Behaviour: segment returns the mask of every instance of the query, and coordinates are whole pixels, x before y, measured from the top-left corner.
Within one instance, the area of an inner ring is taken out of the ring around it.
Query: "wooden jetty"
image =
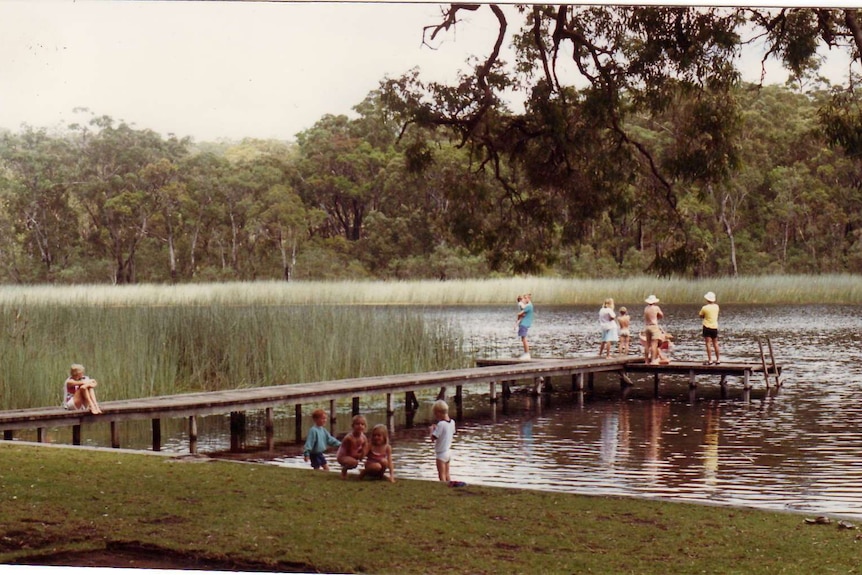
[[[115,401],[100,402],[103,413],[98,415],[55,407],[23,409],[0,412],[0,425],[4,440],[13,440],[15,430],[36,429],[39,443],[45,440],[45,429],[56,427],[73,427],[73,444],[80,445],[82,425],[110,421],[112,447],[120,447],[118,424],[125,421],[150,419],[152,423],[152,447],[155,452],[161,450],[161,420],[168,418],[188,418],[190,452],[196,452],[197,436],[197,416],[231,413],[231,435],[243,425],[245,412],[249,410],[265,410],[265,423],[268,439],[272,437],[274,407],[293,404],[295,411],[295,439],[302,440],[302,405],[329,401],[331,422],[335,420],[337,399],[352,398],[352,413],[358,413],[361,396],[386,395],[387,414],[394,415],[394,395],[405,392],[405,404],[416,409],[415,391],[439,388],[438,398],[444,396],[448,387],[456,387],[455,400],[460,403],[463,385],[489,385],[489,396],[492,403],[498,399],[498,384],[505,386],[510,382],[532,380],[534,393],[541,393],[544,385],[553,378],[570,377],[574,391],[584,391],[585,382],[590,387],[596,373],[617,373],[623,386],[631,385],[630,373],[653,373],[657,393],[660,374],[689,373],[691,385],[695,387],[695,376],[705,374],[722,376],[722,387],[728,375],[742,377],[745,390],[751,389],[751,374],[762,372],[769,387],[769,375],[774,375],[778,384],[779,365],[733,363],[710,366],[685,362],[674,362],[668,365],[645,365],[642,358],[630,357],[619,358],[583,358],[523,360],[511,359],[478,359],[477,367],[431,372],[346,379],[330,381],[183,394]]]

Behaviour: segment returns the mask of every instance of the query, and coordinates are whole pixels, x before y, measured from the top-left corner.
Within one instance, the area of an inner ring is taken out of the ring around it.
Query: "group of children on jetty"
[[[645,300],[646,305],[644,312],[644,328],[639,335],[639,340],[644,349],[644,358],[646,363],[656,365],[669,363],[668,353],[672,348],[673,335],[665,331],[658,322],[665,316],[658,304],[661,300],[651,293]],[[625,307],[620,307],[618,315],[615,311],[615,304],[613,298],[607,298],[599,312],[599,323],[601,331],[601,340],[598,356],[611,358],[614,344],[618,344],[617,355],[628,355],[631,338],[631,318]],[[718,321],[719,309],[715,293],[710,291],[703,296],[706,303],[698,313],[702,321],[702,335],[704,339],[707,357],[704,365],[716,365],[721,364],[718,339]],[[524,351],[519,359],[530,359],[529,346],[527,338],[528,331],[532,324],[533,308],[531,293],[517,296],[518,310],[516,326]]]
[[[328,416],[324,410],[318,409],[311,414],[314,424],[309,432],[304,446],[303,459],[316,470],[329,471],[329,467],[325,454],[328,448],[337,448],[336,461],[341,467],[341,478],[346,479],[350,470],[363,466],[358,475],[359,479],[368,478],[384,478],[391,482],[395,481],[394,464],[387,426],[380,424],[375,425],[370,432],[370,441],[365,433],[367,426],[367,419],[361,415],[355,415],[352,420],[352,430],[341,441],[334,437],[326,427]],[[438,399],[433,406],[435,423],[430,426],[429,432],[430,440],[434,445],[435,459],[439,480],[453,487],[463,487],[465,483],[452,480],[450,476],[451,446],[455,433],[455,421],[449,417],[447,402]]]

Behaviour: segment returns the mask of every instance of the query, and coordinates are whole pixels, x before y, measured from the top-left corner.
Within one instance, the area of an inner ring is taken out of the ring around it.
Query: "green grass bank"
[[[134,542],[195,557],[255,562],[276,570],[298,568],[306,571],[403,574],[441,572],[452,574],[513,573],[694,574],[859,573],[861,547],[856,530],[842,530],[835,525],[807,525],[802,515],[618,498],[587,497],[543,492],[472,486],[456,489],[434,482],[399,480],[394,484],[377,481],[340,480],[337,474],[219,461],[202,462],[151,455],[10,444],[0,444],[0,563],[25,562],[25,558],[66,551],[98,550],[113,542]]]

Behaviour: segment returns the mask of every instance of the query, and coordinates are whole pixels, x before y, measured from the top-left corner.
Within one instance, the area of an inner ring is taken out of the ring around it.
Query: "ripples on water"
[[[755,377],[751,403],[742,401],[741,382],[730,378],[728,399],[721,399],[716,378],[700,377],[695,400],[690,402],[687,377],[663,377],[660,399],[652,398],[652,378],[638,379],[632,392],[623,399],[616,377],[597,376],[595,389],[580,401],[565,382],[555,382],[559,390],[540,401],[526,393],[517,393],[508,401],[491,407],[485,387],[466,388],[454,446],[452,477],[472,483],[584,494],[633,496],[862,517],[862,445],[860,395],[862,391],[862,306],[742,306],[722,306],[720,337],[723,361],[760,361],[756,336],[769,334],[779,363],[784,364],[785,387],[766,393],[761,377]],[[598,352],[597,308],[543,308],[537,300],[537,318],[530,335],[534,357],[588,357]],[[515,307],[432,309],[428,316],[459,324],[477,355],[511,357],[521,351],[514,332]],[[421,397],[422,407],[411,427],[405,427],[406,415],[399,409],[393,439],[397,476],[436,480],[436,469],[425,429],[430,422],[432,394]],[[666,328],[677,337],[673,359],[702,361],[704,353],[696,307],[664,305]],[[226,416],[209,423],[200,423],[200,451],[225,449]],[[382,397],[362,405],[370,425],[387,420]],[[276,438],[293,437],[291,411],[286,408],[277,421]],[[181,425],[164,449],[186,452],[185,431]],[[274,463],[306,468],[295,446]],[[336,432],[349,431],[349,402],[342,402]],[[260,425],[251,425],[247,443],[261,442]],[[634,317],[633,328],[639,329],[641,306],[626,304]]]

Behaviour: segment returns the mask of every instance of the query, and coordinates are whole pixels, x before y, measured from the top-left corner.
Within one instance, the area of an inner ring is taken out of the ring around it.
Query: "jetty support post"
[[[153,451],[157,452],[161,451],[161,420],[157,418],[151,419],[152,433],[152,447]],[[80,440],[80,434],[79,437]]]
[[[37,428],[37,442],[40,443],[44,443],[46,440],[46,431],[45,433],[46,428],[42,427],[38,427],[40,428]]]
[[[265,418],[265,434],[267,449],[271,451],[274,449],[274,411],[272,407],[267,407],[264,412]]]
[[[696,378],[696,374],[694,369],[690,369],[692,370],[689,370],[689,387],[692,388],[696,388],[697,386]]]
[[[416,396],[415,391],[407,391],[405,394],[405,405],[408,412],[415,411],[419,409],[420,404]]]
[[[303,439],[302,434],[302,405],[297,403],[294,407],[295,429],[295,439],[296,443],[302,443]]]
[[[388,392],[386,395],[386,413],[388,417],[395,414],[393,394]]]
[[[496,386],[496,382],[492,380],[489,384],[489,394],[490,402],[492,403],[496,403],[498,399],[497,396]]]
[[[241,450],[243,444],[245,439],[246,431],[246,413],[243,411],[231,411],[230,416],[231,451],[234,452]]]
[[[444,386],[445,387],[441,387],[439,392],[436,398],[438,400],[445,400],[445,396],[447,388]]]
[[[463,386],[461,385],[457,385],[456,388],[455,401],[456,405],[460,406],[462,404],[463,396]]]
[[[722,399],[726,399],[728,395],[727,375],[722,375],[720,381],[720,396]]]
[[[352,400],[352,404],[351,415],[354,416],[359,415],[360,411],[360,398],[358,397],[353,397]]]
[[[11,430],[4,430],[4,432],[3,437],[5,441],[12,441],[14,438],[14,432]]]
[[[197,452],[198,433],[197,424],[197,419],[195,415],[191,415],[188,419],[189,431],[189,454],[196,454]]]
[[[336,406],[336,400],[331,398],[330,402],[330,414],[329,412],[330,427],[331,431],[334,431],[337,417]]]
[[[110,423],[111,447],[116,449],[120,447],[120,443],[118,425],[116,421],[112,420]]]
[[[584,372],[579,372],[573,376],[574,380],[573,385],[574,391],[583,392],[584,390]]]
[[[587,376],[587,384],[588,388],[590,391],[594,390],[595,377],[595,373],[593,372],[589,372]]]
[[[659,397],[660,377],[658,372],[657,371],[654,375],[654,395],[655,397]]]
[[[80,446],[81,444],[81,424],[76,424],[78,425],[74,425],[72,429],[73,445]]]

